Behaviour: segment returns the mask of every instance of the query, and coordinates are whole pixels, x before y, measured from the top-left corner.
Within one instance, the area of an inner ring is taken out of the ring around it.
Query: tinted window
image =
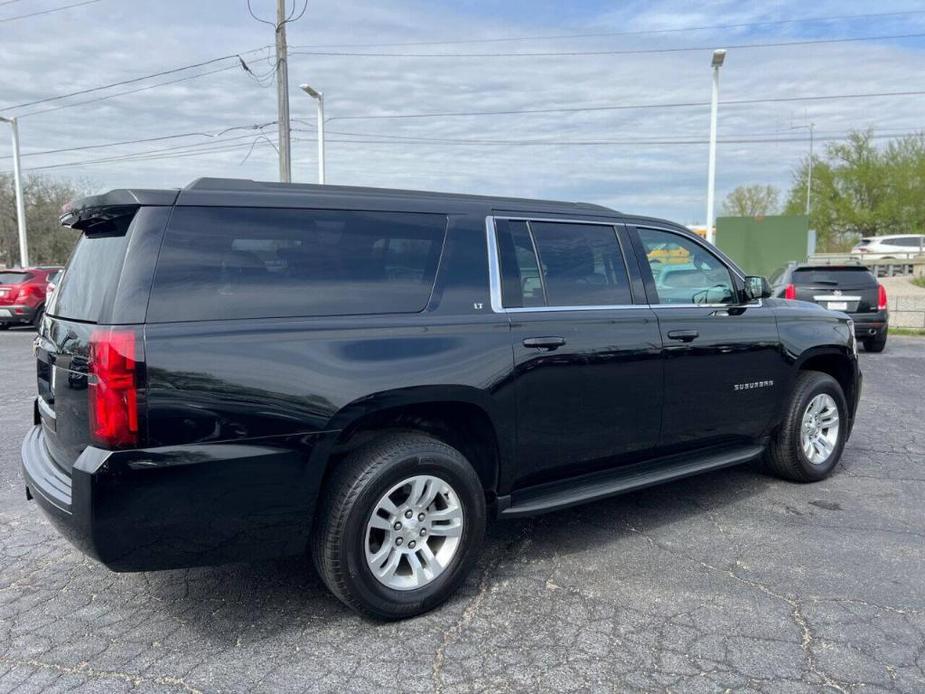
[[[546,305],[537,260],[526,222],[500,219],[496,223],[501,269],[503,305],[508,308],[521,307],[533,307]]]
[[[104,235],[82,235],[70,257],[66,270],[47,310],[50,315],[81,321],[98,322],[103,305],[116,289],[122,268],[129,237],[126,233],[132,216],[125,216],[117,220],[118,228]]]
[[[920,237],[912,236],[908,236],[899,238],[893,241],[894,244],[913,248],[918,248],[923,241]]]
[[[719,259],[698,243],[679,234],[659,230],[639,228],[639,234],[647,255],[658,295],[659,302],[663,304],[720,304],[733,302],[736,295],[729,270]]]
[[[547,301],[549,306],[595,306],[631,304],[632,300],[627,274],[616,232],[612,226],[550,222],[531,222],[530,227],[541,265]]]
[[[806,268],[795,270],[792,275],[792,282],[796,285],[827,285],[832,286],[873,287],[877,285],[877,281],[869,270],[863,267]]]
[[[19,284],[30,280],[33,276],[32,274],[23,272],[0,272],[0,284]]]
[[[444,240],[446,221],[443,215],[406,213],[233,208],[179,208],[175,210],[159,257],[148,314],[148,322],[243,318],[421,312],[430,297]]]

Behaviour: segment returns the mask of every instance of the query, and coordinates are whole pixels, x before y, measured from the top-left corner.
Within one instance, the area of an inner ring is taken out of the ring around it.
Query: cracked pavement
[[[0,338],[0,692],[365,692],[590,691],[923,692],[925,683],[925,339],[892,337],[883,355],[862,354],[865,388],[854,434],[832,479],[812,485],[797,485],[766,477],[748,468],[725,470],[535,519],[492,525],[481,561],[460,592],[444,608],[410,621],[384,624],[361,620],[327,593],[305,558],[143,574],[113,574],[75,551],[25,498],[18,468],[20,443],[30,423],[34,381],[30,330],[13,330]]]

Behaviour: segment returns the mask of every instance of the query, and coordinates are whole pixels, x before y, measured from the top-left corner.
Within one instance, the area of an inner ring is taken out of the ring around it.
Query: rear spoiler
[[[140,206],[173,206],[180,190],[118,189],[99,195],[85,197],[70,202],[63,206],[59,220],[63,226],[89,233],[111,233],[120,227],[114,221],[133,215]]]

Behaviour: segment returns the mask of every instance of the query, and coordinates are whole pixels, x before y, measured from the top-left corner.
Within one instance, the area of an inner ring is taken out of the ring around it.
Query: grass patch
[[[917,286],[925,288],[925,277],[918,277],[911,280],[912,284],[913,284]]]
[[[925,337],[925,328],[894,327],[890,326],[887,332],[891,335],[912,336]]]

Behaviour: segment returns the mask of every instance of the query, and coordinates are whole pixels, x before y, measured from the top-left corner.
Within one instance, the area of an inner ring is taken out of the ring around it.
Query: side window
[[[148,312],[148,322],[275,317],[402,313],[423,311],[431,293],[444,242],[446,217],[438,214],[380,212],[202,207],[178,207],[174,212],[159,256]]]
[[[736,294],[729,270],[720,260],[699,244],[679,234],[653,229],[639,228],[638,231],[647,256],[661,304],[721,304],[734,302]]]
[[[632,300],[627,273],[618,239],[612,226],[558,222],[530,222],[530,228],[540,261],[547,301],[549,306],[594,306],[632,304]]]
[[[525,221],[498,219],[496,223],[497,235],[501,267],[502,293],[502,303],[507,308],[544,306],[545,300],[538,265],[527,225]]]

